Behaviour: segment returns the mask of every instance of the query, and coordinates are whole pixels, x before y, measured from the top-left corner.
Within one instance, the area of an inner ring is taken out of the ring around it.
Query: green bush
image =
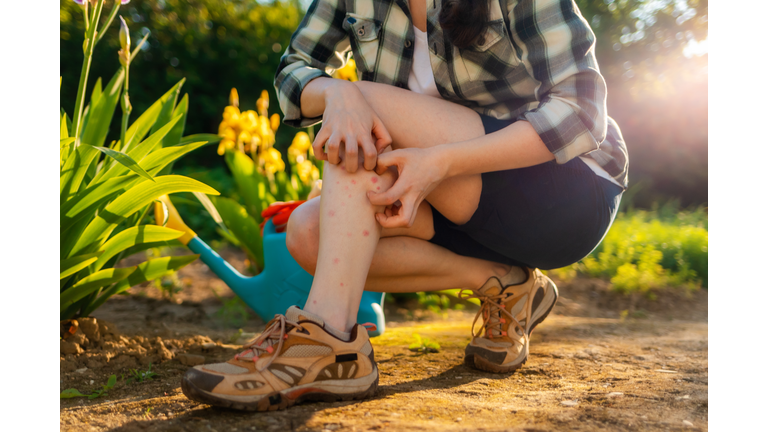
[[[684,287],[692,289],[707,285],[708,248],[707,213],[703,208],[693,211],[672,212],[669,207],[658,210],[647,211],[633,210],[618,215],[610,230],[599,246],[587,257],[578,263],[554,272],[566,280],[577,272],[592,276],[609,278],[615,290],[627,293],[639,292],[652,295],[652,291],[670,287]]]

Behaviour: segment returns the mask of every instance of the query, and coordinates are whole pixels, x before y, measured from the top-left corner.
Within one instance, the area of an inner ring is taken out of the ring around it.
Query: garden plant
[[[189,102],[186,94],[179,100],[182,79],[131,123],[132,110],[129,94],[129,73],[131,63],[139,51],[144,40],[132,51],[128,27],[121,16],[119,58],[121,67],[105,86],[97,79],[86,105],[86,86],[95,45],[108,33],[121,5],[120,1],[80,1],[86,26],[83,63],[72,118],[62,107],[60,118],[60,317],[65,320],[88,315],[113,295],[118,294],[137,284],[154,279],[190,263],[197,256],[165,257],[153,258],[133,266],[115,267],[122,258],[168,242],[181,236],[182,232],[144,222],[149,208],[158,197],[169,193],[188,192],[217,195],[217,190],[190,178],[169,174],[173,162],[187,153],[219,139],[209,136],[182,136]],[[109,129],[119,101],[121,109],[120,134],[107,145]],[[101,19],[105,3],[113,5],[107,19]]]

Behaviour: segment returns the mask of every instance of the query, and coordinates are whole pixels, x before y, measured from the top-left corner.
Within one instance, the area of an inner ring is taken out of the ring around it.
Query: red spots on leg
[[[338,264],[340,263],[340,259],[338,258],[334,258],[333,261],[334,264]]]
[[[349,190],[349,186],[345,186],[344,190],[345,188],[345,190]]]
[[[330,210],[328,213],[328,216],[332,217],[335,216],[335,212],[334,210]]]
[[[350,238],[352,237],[352,233],[351,232],[347,232],[347,237]]]
[[[344,285],[344,283],[340,283],[340,286],[343,287]]]
[[[336,180],[336,184],[339,184],[341,182],[337,181]]]
[[[348,198],[351,198],[353,196],[350,194],[349,193]]]
[[[376,176],[372,177],[371,178],[371,182],[375,184],[376,183],[378,182],[378,177],[374,177]]]
[[[357,184],[356,180],[352,179],[354,180],[351,180],[351,182],[354,186],[355,185]]]
[[[315,300],[313,300],[313,304],[317,304],[317,301]]]
[[[378,186],[377,185],[376,190],[380,190],[380,186]]]
[[[370,236],[368,235],[370,234],[368,230],[364,230],[362,233],[364,237]]]

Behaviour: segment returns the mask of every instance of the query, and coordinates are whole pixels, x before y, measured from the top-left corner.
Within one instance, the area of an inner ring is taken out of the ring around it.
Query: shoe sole
[[[528,354],[526,346],[526,352],[522,360],[516,360],[512,365],[503,365],[495,364],[479,356],[472,354],[465,355],[465,365],[489,372],[496,373],[510,373],[522,367],[527,362]],[[547,278],[547,284],[551,287],[554,294],[554,299],[545,312],[533,322],[528,332],[529,337],[537,325],[544,321],[555,306],[559,297],[559,292],[554,282]]]
[[[293,399],[289,394],[298,393],[289,388],[281,392],[275,392],[265,395],[254,401],[234,400],[202,390],[197,387],[185,377],[182,380],[182,390],[185,396],[191,400],[214,406],[246,411],[273,411],[286,409],[296,404],[310,401],[329,402],[359,400],[374,396],[378,386],[379,377],[377,368],[375,379],[368,388],[360,392],[350,393],[334,393],[321,388],[305,387],[301,389],[297,389],[299,394]],[[323,386],[333,386],[333,383],[327,381],[323,383],[318,383],[318,387]],[[338,383],[343,385],[343,380]]]

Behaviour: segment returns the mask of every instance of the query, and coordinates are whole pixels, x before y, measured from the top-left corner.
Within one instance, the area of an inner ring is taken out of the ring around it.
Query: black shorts
[[[478,208],[468,222],[462,225],[456,225],[432,207],[435,235],[429,241],[457,254],[512,265],[544,269],[560,268],[576,262],[585,257],[598,245],[609,229],[615,217],[623,190],[615,184],[597,175],[578,157],[564,164],[553,161],[530,167],[482,174],[482,191]],[[481,115],[486,134],[502,129],[512,122]]]

